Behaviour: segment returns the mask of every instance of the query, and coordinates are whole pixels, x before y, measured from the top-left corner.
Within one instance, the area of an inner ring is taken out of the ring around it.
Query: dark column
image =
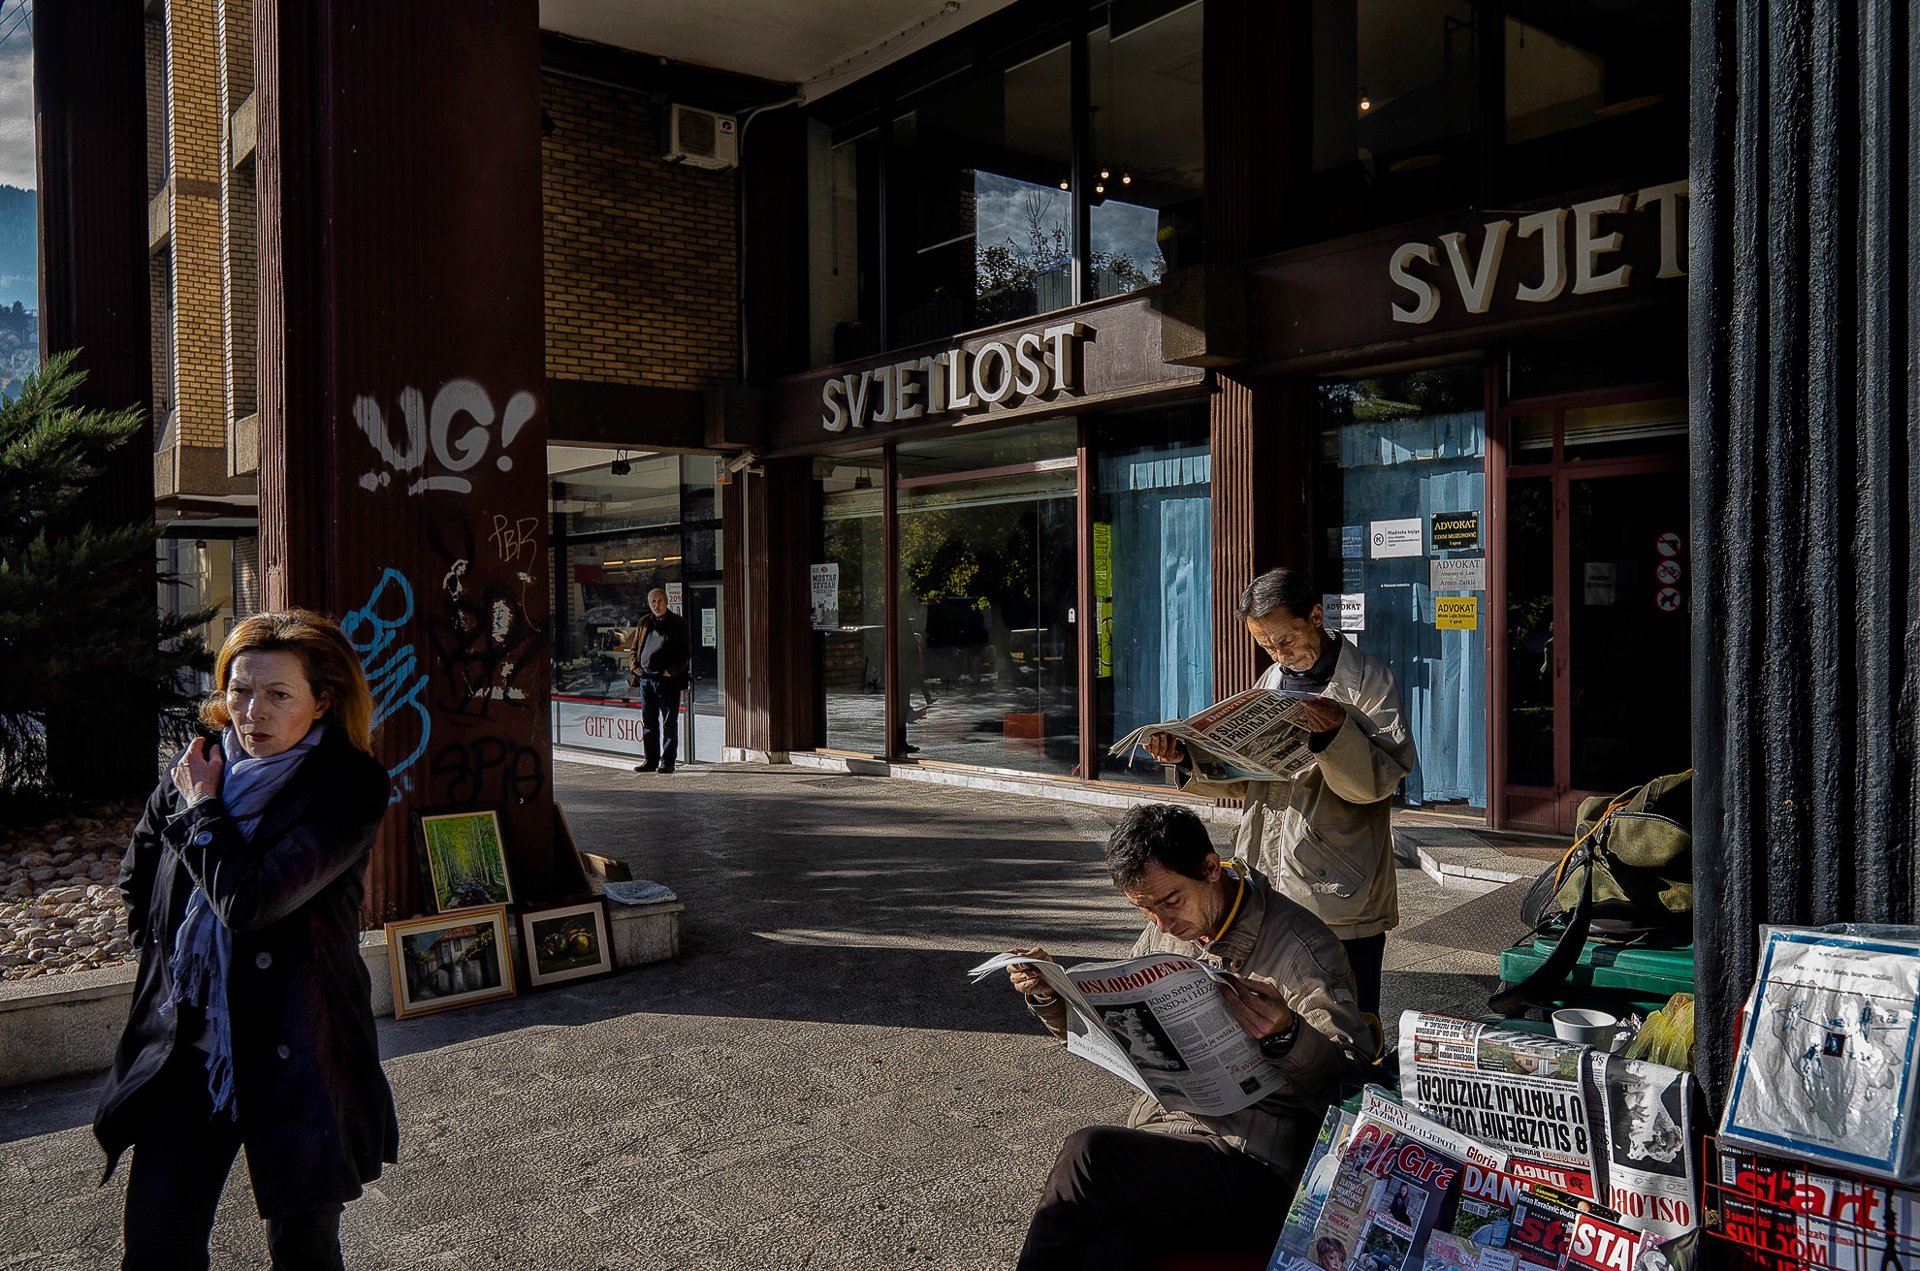
[[[727,532],[727,622],[729,634],[727,731],[728,747],[775,754],[814,747],[814,704],[808,571],[811,507],[810,460],[795,458],[771,461],[737,475],[724,497]]]
[[[1206,343],[1209,352],[1232,358],[1245,346],[1244,264],[1249,258],[1275,250],[1293,232],[1292,209],[1300,183],[1288,178],[1301,165],[1289,122],[1303,77],[1285,74],[1298,57],[1295,33],[1304,19],[1305,5],[1230,0],[1206,6],[1203,39],[1207,185],[1205,211]],[[1215,698],[1250,687],[1260,668],[1256,649],[1233,610],[1240,593],[1258,572],[1280,564],[1308,563],[1305,501],[1309,489],[1311,420],[1285,408],[1287,395],[1298,391],[1280,379],[1249,379],[1222,369],[1209,407],[1213,482],[1212,569]]]
[[[1693,11],[1690,310],[1694,604],[1695,847],[1699,1068],[1712,1095],[1725,1093],[1739,1005],[1754,974],[1758,923],[1916,920],[1915,834],[1920,788],[1916,743],[1920,610],[1912,548],[1920,517],[1916,435],[1914,244],[1920,240],[1915,194],[1915,32],[1908,6],[1874,0],[1840,3],[1696,0]]]
[[[38,154],[39,316],[42,353],[82,349],[74,368],[89,376],[72,397],[76,406],[112,411],[137,406],[149,414],[148,428],[112,455],[89,491],[90,517],[101,528],[145,521],[153,516],[152,408],[148,287],[144,22],[140,6],[112,0],[73,0],[39,7],[32,24]],[[101,705],[123,707],[108,721],[89,719],[77,738],[64,719],[47,720],[49,771],[56,789],[83,796],[122,796],[146,792],[157,777],[156,695],[131,686],[132,699]]]
[[[497,806],[520,901],[547,899],[558,885],[550,803],[549,660],[537,7],[535,0],[261,0],[256,9],[261,251],[261,542],[270,605],[304,604],[339,616],[360,649],[376,698],[375,751],[390,765],[394,803],[369,871],[368,917],[377,920],[431,908],[409,842],[408,812],[447,807]]]

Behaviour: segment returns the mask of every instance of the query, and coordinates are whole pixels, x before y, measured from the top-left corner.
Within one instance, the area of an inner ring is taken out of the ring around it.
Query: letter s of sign
[[[1402,308],[1398,303],[1391,307],[1392,319],[1398,323],[1425,324],[1436,316],[1439,305],[1438,291],[1432,284],[1408,272],[1408,265],[1416,258],[1431,266],[1436,263],[1434,250],[1428,243],[1410,242],[1399,245],[1392,257],[1389,271],[1392,282],[1413,294],[1417,303],[1411,308]]]
[[[1040,392],[1045,382],[1046,367],[1041,352],[1041,337],[1036,332],[1023,332],[1016,338],[1014,349],[1017,366],[1013,392],[1022,397],[1032,396]]]
[[[844,387],[839,377],[830,378],[823,384],[821,396],[822,404],[826,412],[822,422],[823,429],[830,432],[844,431],[848,424],[846,409],[838,397]]]

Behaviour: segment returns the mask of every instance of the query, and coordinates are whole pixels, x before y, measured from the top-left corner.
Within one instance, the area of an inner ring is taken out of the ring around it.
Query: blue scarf
[[[232,956],[232,934],[213,911],[205,890],[197,884],[191,894],[169,963],[173,987],[159,1011],[165,1016],[183,1003],[203,1008],[207,1023],[209,1092],[215,1113],[226,1110],[230,1119],[237,1118],[233,1085],[231,1022],[227,995]],[[281,754],[257,759],[246,754],[233,727],[224,729],[221,742],[225,765],[220,796],[242,835],[250,839],[270,802],[322,738],[324,726],[317,721],[302,740]]]

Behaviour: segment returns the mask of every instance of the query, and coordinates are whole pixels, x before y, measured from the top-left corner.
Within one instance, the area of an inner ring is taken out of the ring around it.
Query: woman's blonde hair
[[[201,706],[200,717],[211,728],[224,729],[231,720],[225,697],[233,660],[242,653],[288,650],[299,655],[306,668],[308,682],[316,698],[328,701],[326,721],[340,731],[358,750],[371,754],[371,695],[357,654],[336,623],[325,615],[302,609],[254,614],[238,623],[221,648],[216,661],[216,690]]]

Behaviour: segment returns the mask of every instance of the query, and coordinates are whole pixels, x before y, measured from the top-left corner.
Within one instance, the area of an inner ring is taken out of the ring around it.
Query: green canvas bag
[[[1655,779],[1612,798],[1596,797],[1585,800],[1578,810],[1575,841],[1559,862],[1541,874],[1521,904],[1521,917],[1532,929],[1523,944],[1559,925],[1556,946],[1542,964],[1519,985],[1505,986],[1490,999],[1492,1010],[1512,1015],[1529,1004],[1550,1000],[1591,938],[1619,942],[1657,942],[1677,945],[1691,943],[1693,910],[1692,825],[1692,770]]]

